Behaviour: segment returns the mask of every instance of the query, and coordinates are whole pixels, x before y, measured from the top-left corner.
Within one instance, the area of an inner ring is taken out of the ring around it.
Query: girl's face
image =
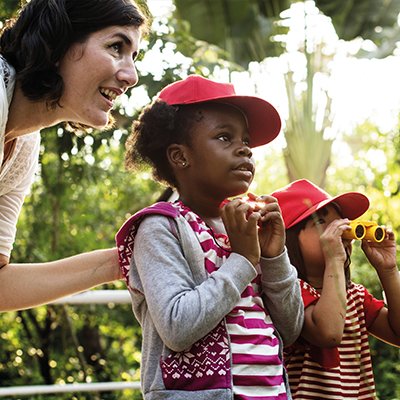
[[[327,205],[311,218],[307,222],[304,228],[299,232],[299,244],[306,270],[306,274],[308,277],[313,276],[322,276],[325,268],[325,257],[321,247],[320,240],[321,235],[330,224],[335,220],[342,218],[335,207],[331,205]],[[349,256],[351,253],[351,240],[345,240],[341,239],[342,245],[347,249]]]
[[[97,128],[101,128],[108,124],[109,114],[117,97],[121,95],[130,87],[135,85],[138,80],[135,64],[140,38],[140,32],[138,28],[133,26],[111,26],[99,31],[92,33],[84,43],[76,43],[71,46],[60,62],[59,71],[64,83],[64,91],[60,101],[60,120],[74,122]]]
[[[240,111],[231,106],[214,103],[210,105],[202,106],[198,113],[199,117],[191,130],[191,143],[187,150],[189,168],[188,173],[190,177],[186,181],[192,194],[197,192],[199,196],[212,196],[216,201],[246,192],[253,179],[255,169],[251,149],[249,148],[250,138],[245,117]]]

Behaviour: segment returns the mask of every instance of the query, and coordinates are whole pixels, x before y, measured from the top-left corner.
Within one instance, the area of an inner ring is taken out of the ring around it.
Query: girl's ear
[[[184,145],[178,144],[171,144],[167,149],[167,157],[170,164],[173,168],[183,169],[187,167],[189,165],[188,160],[188,158],[186,154],[186,148]]]

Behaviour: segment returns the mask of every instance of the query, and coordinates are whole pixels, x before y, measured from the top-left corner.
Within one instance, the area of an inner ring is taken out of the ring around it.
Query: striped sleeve
[[[370,294],[366,288],[364,288],[364,307],[365,313],[366,327],[369,328],[375,320],[378,315],[380,311],[384,306],[384,302],[383,300],[379,300],[375,298]]]

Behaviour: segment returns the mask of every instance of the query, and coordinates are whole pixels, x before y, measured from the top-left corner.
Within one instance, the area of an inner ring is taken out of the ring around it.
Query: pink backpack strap
[[[163,215],[168,217],[175,218],[180,214],[178,210],[171,202],[158,202],[137,212],[124,223],[115,236],[116,244],[118,251],[119,263],[122,274],[129,288],[129,272],[131,259],[133,254],[134,242],[137,230],[143,218],[149,215]]]

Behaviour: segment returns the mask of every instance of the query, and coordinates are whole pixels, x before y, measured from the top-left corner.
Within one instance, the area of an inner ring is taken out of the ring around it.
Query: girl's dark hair
[[[185,144],[190,145],[191,141],[191,128],[194,122],[198,121],[202,118],[198,105],[189,105],[171,106],[164,102],[156,99],[154,102],[144,108],[139,117],[132,125],[132,131],[126,142],[125,166],[130,170],[137,170],[145,164],[151,165],[154,178],[159,181],[170,186],[177,188],[177,183],[167,157],[167,148],[172,144]]]
[[[286,230],[286,245],[289,257],[291,263],[297,270],[299,278],[307,282],[306,272],[303,258],[300,247],[299,240],[299,234],[304,228],[310,218],[301,221],[292,227]]]
[[[6,22],[0,36],[0,54],[15,68],[22,91],[27,98],[34,101],[45,100],[49,107],[55,108],[63,93],[63,80],[58,73],[57,64],[66,53],[72,44],[84,41],[90,34],[110,26],[136,26],[144,32],[147,28],[147,20],[133,0],[31,0],[20,11],[17,17]]]
[[[298,277],[304,281],[308,282],[304,260],[301,251],[299,241],[299,236],[300,232],[304,229],[308,221],[314,218],[316,214],[312,214],[312,215],[305,219],[301,221],[292,227],[286,230],[286,245],[289,257],[291,263],[296,269],[298,273]],[[345,269],[346,287],[350,287],[349,286],[351,282],[350,267],[351,259],[349,254],[346,248],[346,253],[347,257],[345,263]],[[341,215],[340,209],[335,203],[331,203],[337,210],[340,215]],[[327,209],[323,208],[317,212],[320,213]]]

